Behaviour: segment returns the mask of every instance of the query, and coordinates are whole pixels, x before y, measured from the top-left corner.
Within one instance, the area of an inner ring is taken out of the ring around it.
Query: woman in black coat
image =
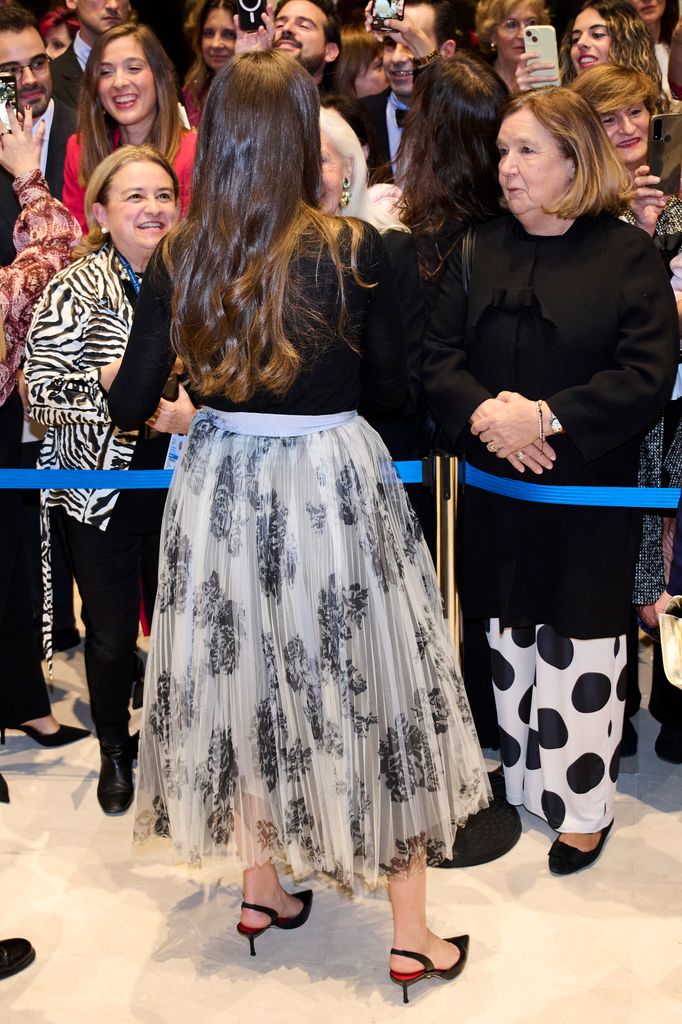
[[[469,463],[496,476],[528,480],[528,469],[552,485],[635,485],[639,438],[669,398],[676,368],[678,335],[676,311],[665,272],[649,238],[614,218],[626,180],[600,123],[586,103],[563,88],[515,97],[506,107],[498,139],[500,182],[510,215],[477,228],[468,296],[462,285],[461,247],[449,259],[427,340],[423,379],[429,403],[453,443],[466,450]],[[587,866],[597,858],[611,826],[623,713],[626,632],[638,538],[638,515],[627,509],[538,504],[503,497],[470,487],[465,489],[461,586],[464,613],[487,621],[508,799],[545,818],[561,835],[550,850],[550,870],[563,875]]]

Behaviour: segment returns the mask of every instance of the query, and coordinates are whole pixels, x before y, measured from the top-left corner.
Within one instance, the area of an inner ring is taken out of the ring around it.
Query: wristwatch
[[[413,57],[412,62],[415,69],[424,67],[438,59],[439,55],[439,51],[435,49],[422,57]]]
[[[551,410],[547,410],[550,412],[550,431],[552,435],[564,433],[565,431],[557,417]]]

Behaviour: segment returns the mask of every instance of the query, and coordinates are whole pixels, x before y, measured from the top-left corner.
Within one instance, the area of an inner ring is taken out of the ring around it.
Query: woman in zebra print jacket
[[[126,347],[142,273],[157,243],[177,221],[178,180],[170,164],[152,147],[119,148],[102,162],[91,179],[85,200],[90,232],[76,251],[77,260],[55,277],[36,310],[29,336],[26,375],[33,417],[49,427],[38,463],[41,468],[90,469],[162,468],[168,452],[168,433],[185,433],[194,410],[184,388],[174,403],[163,400],[153,419],[156,430],[119,431],[110,421],[106,397]],[[93,716],[101,749],[102,765],[97,796],[105,813],[123,813],[132,801],[132,761],[135,750],[128,733],[128,703],[134,670],[141,581],[144,607],[150,619],[155,596],[159,533],[165,493],[154,491],[120,491],[111,488],[95,490],[54,490],[43,492],[43,505],[57,510],[86,612],[85,662]],[[50,614],[49,556],[45,514],[43,518],[43,558],[47,619]]]

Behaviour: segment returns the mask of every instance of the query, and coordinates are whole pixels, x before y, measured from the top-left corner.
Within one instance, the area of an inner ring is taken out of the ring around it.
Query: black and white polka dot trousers
[[[612,820],[622,733],[626,683],[626,636],[581,640],[559,636],[549,624],[501,631],[497,618],[486,623],[508,801],[542,817],[558,832],[590,833],[600,830]]]

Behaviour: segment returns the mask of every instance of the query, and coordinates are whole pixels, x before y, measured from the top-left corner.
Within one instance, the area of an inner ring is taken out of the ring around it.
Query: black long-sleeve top
[[[300,415],[322,415],[356,409],[361,400],[364,408],[376,410],[379,414],[399,411],[408,399],[408,379],[402,321],[391,269],[380,235],[368,226],[358,250],[357,267],[363,286],[357,282],[349,269],[343,274],[347,317],[342,337],[339,331],[339,292],[336,271],[330,255],[317,260],[303,258],[292,265],[291,274],[303,277],[308,308],[315,311],[329,327],[329,342],[307,358],[310,346],[304,337],[308,322],[303,310],[284,318],[288,336],[304,355],[304,367],[288,392],[281,398],[263,390],[241,405],[225,397],[192,392],[193,401],[223,411]],[[172,280],[157,253],[146,272],[123,362],[109,394],[111,420],[124,430],[137,425],[152,416],[175,357],[170,342]],[[350,235],[347,231],[340,247],[345,262],[349,262]]]

